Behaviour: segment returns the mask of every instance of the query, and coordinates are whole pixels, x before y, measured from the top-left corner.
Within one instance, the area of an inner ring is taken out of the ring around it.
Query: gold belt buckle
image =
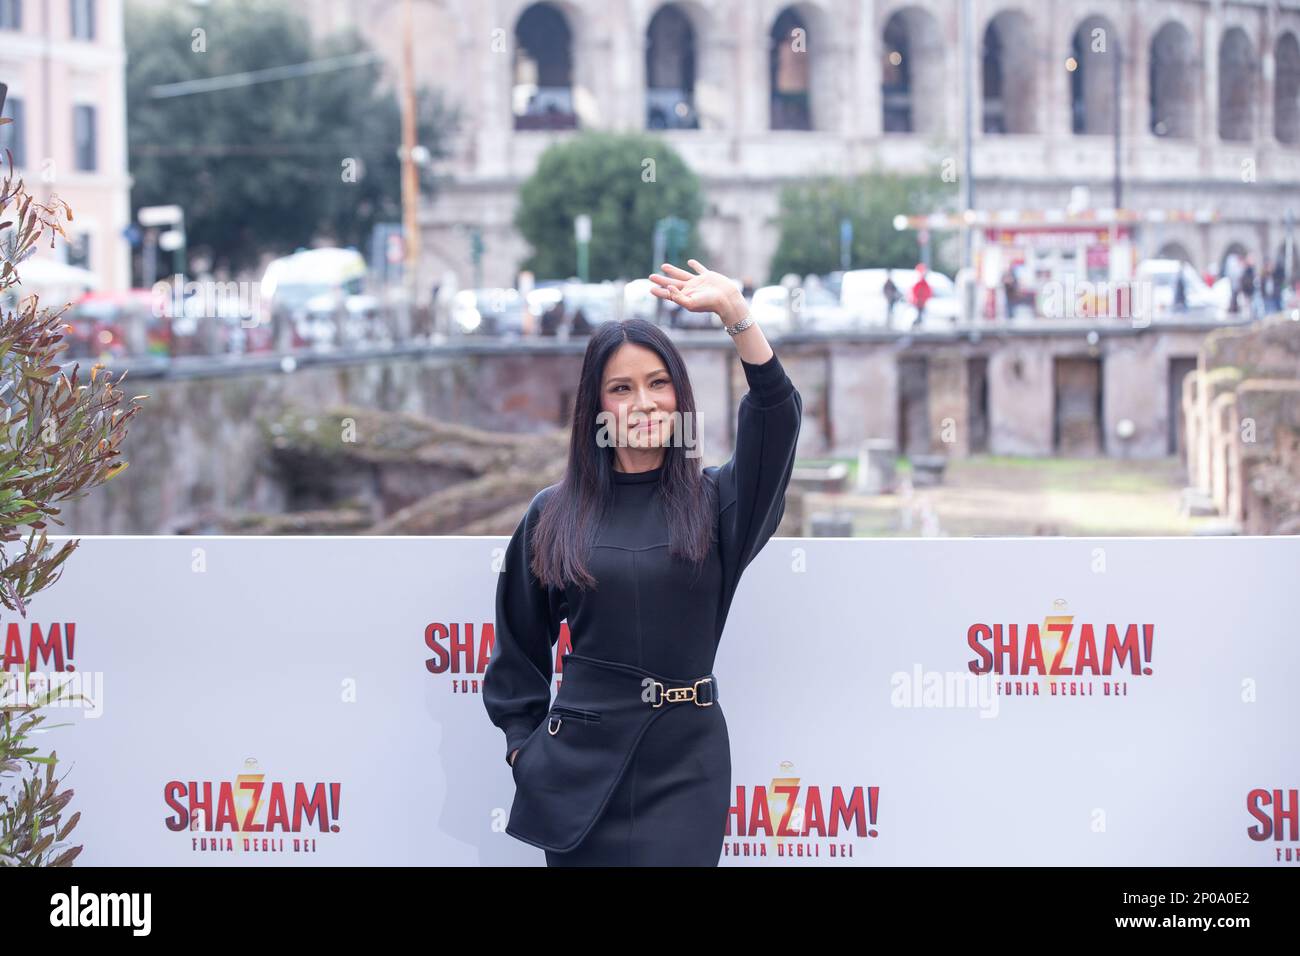
[[[698,698],[698,684],[710,682],[713,678],[707,677],[696,680],[692,685],[680,687],[666,688],[658,681],[653,682],[660,690],[660,700],[651,707],[659,707],[666,701],[674,703],[692,701],[698,706],[711,706],[713,701],[701,703]]]

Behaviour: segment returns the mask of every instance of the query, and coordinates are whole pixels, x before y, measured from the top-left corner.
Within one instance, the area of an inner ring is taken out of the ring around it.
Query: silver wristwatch
[[[731,326],[723,326],[730,335],[736,335],[753,325],[754,321],[751,315],[747,315],[743,320]]]

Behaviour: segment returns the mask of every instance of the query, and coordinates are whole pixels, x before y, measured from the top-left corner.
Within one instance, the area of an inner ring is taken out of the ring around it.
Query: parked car
[[[823,285],[815,282],[791,289],[781,285],[764,286],[755,291],[749,307],[754,318],[768,332],[783,334],[798,330],[823,331],[841,331],[854,328],[856,317],[852,311],[842,306],[837,296]]]
[[[564,309],[563,280],[548,280],[539,283],[526,295],[526,319],[525,323],[526,335],[555,335],[564,324]]]
[[[841,279],[841,303],[850,311],[860,317],[864,325],[884,327],[889,313],[883,289],[887,277],[892,278],[901,297],[894,305],[890,327],[904,329],[911,327],[916,317],[916,308],[910,302],[910,294],[920,274],[914,269],[892,269],[874,268],[846,271]],[[923,327],[948,328],[960,318],[960,304],[952,278],[933,270],[926,270],[926,278],[933,294],[926,306],[923,321]]]
[[[822,285],[838,299],[841,293],[842,282],[844,274],[844,271],[837,270],[818,277]]]
[[[847,270],[841,277],[840,303],[860,318],[864,326],[886,326],[887,304],[883,290],[887,278],[894,272],[901,271],[881,268]],[[894,306],[895,313],[906,298],[907,290],[895,279],[903,298]]]
[[[625,318],[635,317],[670,327],[676,327],[680,324],[678,313],[682,311],[676,304],[653,295],[650,290],[654,286],[648,278],[639,278],[625,284],[623,295],[623,314]]]
[[[790,290],[780,285],[767,285],[755,290],[750,301],[750,312],[757,323],[763,328],[765,333],[783,334],[792,330],[794,326],[790,308]]]
[[[1134,282],[1151,282],[1150,306],[1153,318],[1178,314],[1174,310],[1176,284],[1179,273],[1183,278],[1186,304],[1186,314],[1204,316],[1217,314],[1228,307],[1227,297],[1230,292],[1230,281],[1221,278],[1222,290],[1208,286],[1194,266],[1184,260],[1170,259],[1147,259],[1138,264],[1134,274]]]
[[[938,328],[950,328],[961,319],[961,308],[955,282],[945,274],[927,269],[925,275],[931,289],[932,295],[925,308],[923,326],[932,326]],[[904,296],[909,297],[913,286],[919,277],[915,269],[898,270],[902,275],[906,285]],[[908,303],[904,315],[905,321],[910,325],[915,317],[915,307]],[[896,276],[895,284],[903,287]],[[897,309],[894,316],[898,316]]]
[[[624,287],[610,281],[598,283],[585,283],[571,282],[563,284],[564,309],[570,333],[576,335],[589,334],[594,327],[605,322],[618,319],[622,312]]]
[[[805,281],[804,285],[797,289],[792,314],[795,327],[813,331],[843,331],[858,327],[857,318],[852,311],[842,305],[838,295],[818,281]]]
[[[150,355],[170,356],[173,348],[171,305],[169,300],[161,309],[150,289],[133,289],[119,292],[87,292],[63,316],[72,331],[67,336],[69,347],[66,353],[68,359],[86,358],[105,359]]]
[[[364,257],[354,249],[326,247],[301,250],[269,263],[261,281],[260,292],[261,317],[257,325],[270,325],[266,318],[275,314],[291,324],[293,345],[316,345],[343,344],[348,337],[348,302],[350,297],[363,295],[366,291],[367,267]],[[357,311],[364,311],[364,306],[359,302]]]
[[[516,336],[525,334],[530,326],[528,315],[528,302],[517,289],[496,287],[464,290],[457,293],[452,302],[452,328],[460,333],[493,336]]]
[[[651,293],[652,283],[648,278],[639,278],[626,283],[623,288],[623,304],[624,316],[641,318],[651,322],[655,321],[659,299]]]
[[[375,296],[363,293],[349,294],[336,290],[310,298],[304,305],[306,324],[317,339],[339,345],[354,346],[388,339],[391,333],[384,322],[380,302]]]

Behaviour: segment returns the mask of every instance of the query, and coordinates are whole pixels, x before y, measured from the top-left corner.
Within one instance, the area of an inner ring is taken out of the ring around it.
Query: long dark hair
[[[680,422],[689,419],[694,427],[698,422],[692,386],[682,356],[670,338],[657,326],[641,318],[601,323],[592,333],[585,353],[575,403],[566,472],[541,509],[532,546],[532,570],[542,584],[562,589],[567,582],[584,589],[598,585],[586,562],[613,497],[615,449],[599,444],[602,379],[608,359],[625,343],[636,343],[657,352],[669,372],[681,418],[674,420],[674,434],[680,434]],[[684,439],[673,439],[664,450],[663,470],[658,486],[669,531],[671,556],[695,564],[697,575],[713,542],[717,487],[702,473],[700,454],[688,458]]]

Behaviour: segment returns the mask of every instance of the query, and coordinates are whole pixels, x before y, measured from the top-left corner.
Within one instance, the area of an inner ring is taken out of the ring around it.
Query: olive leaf
[[[73,220],[71,208],[56,196],[39,202],[14,175],[12,158],[6,149],[7,169],[0,186],[0,604],[24,617],[32,597],[58,580],[79,540],[68,540],[55,552],[47,537],[48,524],[62,525],[59,503],[78,499],[125,469],[120,447],[129,421],[142,407],[134,396],[123,412],[122,373],[116,381],[97,364],[84,384],[79,381],[79,362],[68,375],[59,358],[66,349],[64,311],[41,307],[38,295],[20,295],[20,265],[37,251],[42,237],[66,236],[62,223]],[[21,674],[0,669],[0,866],[70,866],[83,848],[62,845],[81,815],[63,816],[76,791],[60,788],[57,753],[42,754],[30,739],[34,732],[51,729],[40,710],[62,695],[64,686],[53,686],[33,698],[28,692],[31,662],[26,660]]]

